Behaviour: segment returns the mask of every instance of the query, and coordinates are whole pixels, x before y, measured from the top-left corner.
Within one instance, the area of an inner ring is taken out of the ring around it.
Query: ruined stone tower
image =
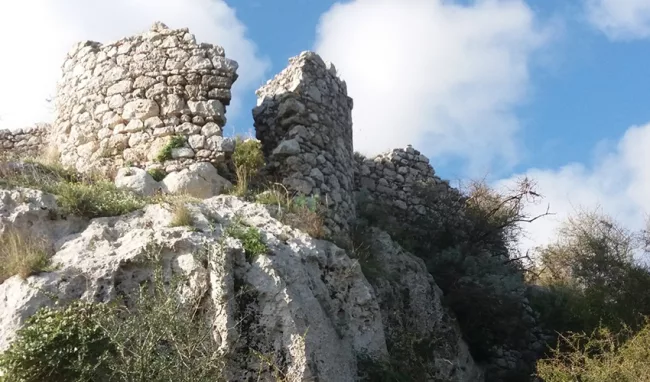
[[[126,163],[145,168],[156,165],[169,172],[181,169],[196,161],[208,161],[218,164],[233,147],[232,140],[222,137],[222,128],[226,122],[225,109],[231,98],[230,88],[237,77],[237,63],[225,57],[223,47],[205,43],[197,43],[194,36],[186,29],[171,30],[161,23],[156,23],[147,32],[104,45],[89,41],[76,44],[69,53],[63,67],[63,74],[58,86],[56,100],[56,117],[51,139],[61,153],[61,160],[64,165],[72,165],[80,171],[101,167],[119,167]],[[183,145],[177,144],[170,156],[161,161],[156,159],[161,149],[168,144],[173,136],[182,136]]]
[[[353,186],[354,181],[353,139],[351,111],[354,103],[347,93],[346,84],[338,78],[333,65],[328,65],[314,52],[303,52],[299,56],[290,58],[290,65],[257,91],[258,105],[253,111],[257,138],[262,142],[264,153],[267,159],[270,174],[292,191],[303,195],[318,196],[328,205],[325,226],[333,233],[347,232],[350,220],[354,218]]]

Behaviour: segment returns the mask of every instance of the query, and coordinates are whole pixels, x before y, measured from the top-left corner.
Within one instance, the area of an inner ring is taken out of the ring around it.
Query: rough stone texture
[[[65,219],[58,219],[56,215],[56,201],[54,196],[40,191],[31,189],[18,188],[10,190],[0,189],[0,234],[5,233],[8,228],[14,229],[31,237],[42,239],[52,243],[62,237],[78,231],[86,225],[85,220],[70,216]]]
[[[115,185],[120,188],[126,188],[140,195],[151,196],[155,194],[161,190],[161,186],[158,182],[154,180],[152,176],[142,169],[134,167],[127,168],[122,168],[118,170],[116,177],[114,181]]]
[[[400,221],[404,224],[414,223],[418,216],[437,212],[427,209],[417,192],[418,185],[427,184],[432,184],[439,188],[440,194],[453,193],[460,202],[462,197],[457,190],[450,187],[449,183],[436,176],[434,170],[429,163],[429,159],[413,148],[409,146],[405,149],[398,148],[370,159],[355,156],[355,191],[363,193],[372,201],[379,202],[385,202],[401,211]]]
[[[53,305],[52,296],[56,296],[61,304],[77,299],[106,302],[125,295],[127,303],[140,284],[152,278],[153,264],[144,260],[153,247],[167,276],[184,275],[190,278],[181,291],[181,297],[202,297],[213,320],[214,335],[221,348],[235,354],[227,368],[228,381],[272,380],[272,371],[251,353],[251,349],[270,355],[286,354],[277,362],[290,381],[356,381],[359,353],[381,360],[388,358],[387,339],[405,329],[405,320],[428,319],[419,323],[418,334],[433,335],[445,320],[437,289],[421,262],[400,250],[387,235],[378,234],[381,244],[377,258],[387,267],[408,271],[399,280],[380,282],[377,294],[364,276],[358,262],[349,258],[345,251],[329,242],[316,240],[273,219],[263,206],[247,203],[233,197],[218,196],[191,207],[196,229],[168,227],[173,213],[162,205],[154,205],[121,217],[100,218],[75,226],[65,223],[66,229],[57,228],[46,215],[57,206],[52,197],[35,190],[0,191],[0,232],[22,220],[26,226],[53,230],[41,233],[52,242],[56,270],[20,279],[17,275],[0,284],[0,350],[6,349],[25,320],[41,307]],[[434,352],[428,368],[438,375],[449,375],[451,369],[464,368],[447,381],[477,381],[480,372],[467,356],[458,333],[453,331],[452,351]],[[223,236],[224,228],[237,217],[248,225],[258,228],[270,252],[247,261],[240,241]],[[398,324],[383,314],[396,314],[380,308],[380,301],[404,287],[413,288],[410,304],[403,304]],[[15,192],[31,193],[31,198],[20,198]],[[196,257],[206,255],[207,262]]]
[[[167,175],[162,181],[162,189],[164,193],[180,194],[184,194],[203,199],[218,195],[230,189],[232,185],[228,180],[220,176],[215,168],[209,163],[202,162],[190,165],[189,168]]]
[[[42,153],[47,144],[51,130],[51,125],[43,123],[38,123],[31,127],[14,130],[0,129],[0,157],[4,156],[17,157],[35,157]]]
[[[266,169],[269,175],[280,181],[292,191],[307,195],[320,195],[328,206],[326,227],[331,233],[348,232],[350,220],[355,217],[352,191],[354,180],[351,109],[353,105],[352,99],[348,97],[345,83],[338,78],[334,66],[326,63],[314,52],[303,52],[298,56],[291,58],[289,66],[257,91],[258,105],[253,111],[257,138],[262,142],[268,165]]]
[[[181,155],[169,158],[161,165],[167,171],[177,171],[199,161],[221,162],[226,158],[224,152],[213,146],[203,147],[201,155],[197,153],[199,147],[192,147],[190,143],[219,136],[226,121],[224,108],[230,101],[230,89],[237,76],[237,63],[225,57],[223,47],[197,42],[187,29],[172,30],[157,22],[147,32],[104,45],[89,41],[76,44],[69,53],[62,67],[63,74],[57,89],[56,114],[52,139],[61,150],[61,162],[83,172],[92,169],[118,168],[127,163],[134,167],[148,168],[154,165],[156,156],[174,134],[186,137],[186,143]]]
[[[401,363],[411,371],[410,377],[414,380],[431,381],[479,381],[483,379],[482,369],[476,366],[467,346],[462,339],[462,334],[455,320],[441,304],[443,294],[426,268],[424,261],[405,251],[391,239],[387,233],[373,228],[367,240],[371,245],[372,258],[380,275],[371,278],[381,310],[389,352],[393,361]]]

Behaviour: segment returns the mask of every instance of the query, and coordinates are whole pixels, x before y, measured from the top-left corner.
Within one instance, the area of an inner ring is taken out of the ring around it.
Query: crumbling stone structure
[[[38,156],[46,145],[48,141],[51,130],[51,126],[48,124],[40,123],[33,126],[17,130],[13,130],[4,129],[0,130],[0,155],[5,154],[16,156]]]
[[[75,45],[65,61],[56,99],[56,118],[52,126],[45,125],[14,131],[0,130],[0,154],[37,155],[45,147],[51,146],[59,149],[61,162],[82,172],[94,169],[114,169],[128,165],[146,169],[161,168],[168,173],[181,171],[198,162],[210,162],[218,168],[221,175],[229,177],[220,170],[232,166],[230,155],[235,148],[235,141],[222,135],[231,86],[237,78],[237,63],[226,58],[222,47],[197,42],[187,29],[170,29],[157,22],[149,31],[105,45],[89,41]],[[257,91],[258,104],[253,111],[257,139],[261,141],[267,164],[263,175],[285,185],[290,191],[307,196],[317,196],[327,205],[325,224],[329,235],[349,235],[351,224],[361,210],[358,195],[366,195],[373,205],[389,205],[401,227],[420,237],[417,223],[423,216],[447,229],[457,224],[463,226],[465,218],[461,213],[464,200],[460,192],[436,175],[427,158],[411,146],[368,158],[354,155],[351,111],[354,103],[347,93],[346,83],[339,78],[333,65],[327,64],[314,52],[304,52],[288,61],[290,65]],[[522,302],[522,320],[531,326],[529,338],[522,338],[522,345],[511,349],[504,346],[490,350],[487,370],[496,369],[496,374],[518,368],[531,362],[544,343],[528,302]],[[423,184],[434,195],[435,203],[423,200],[418,189]]]
[[[347,94],[346,84],[337,77],[335,66],[327,64],[314,52],[305,52],[291,59],[289,66],[257,91],[258,105],[253,111],[257,137],[262,143],[264,153],[268,163],[267,174],[282,183],[290,190],[304,195],[321,197],[327,205],[326,227],[333,233],[347,232],[349,223],[355,217],[353,200],[354,170],[351,111],[353,106],[352,100]]]
[[[433,168],[429,163],[429,159],[418,151],[409,145],[406,149],[398,148],[372,158],[357,157],[355,165],[355,191],[366,193],[372,200],[383,201],[401,211],[406,218],[412,218],[429,213],[425,204],[417,192],[417,186],[425,184],[436,187],[440,194],[453,193],[453,197],[459,201],[463,200],[459,192],[451,187],[448,182],[437,177]]]
[[[197,161],[222,162],[234,147],[232,139],[222,138],[222,128],[226,122],[225,109],[231,98],[230,88],[237,77],[237,63],[225,57],[223,47],[197,42],[187,29],[172,30],[157,22],[148,32],[103,45],[97,42],[88,41],[76,44],[69,53],[62,68],[63,74],[57,90],[56,111],[52,141],[60,149],[62,164],[76,167],[80,172],[93,168],[120,167],[126,163],[142,168],[161,167],[170,172],[182,169]],[[177,143],[168,156],[160,158],[159,154],[173,137],[181,135],[185,142],[181,145]]]

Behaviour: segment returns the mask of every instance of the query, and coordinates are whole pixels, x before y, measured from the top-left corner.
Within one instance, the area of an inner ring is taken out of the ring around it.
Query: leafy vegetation
[[[52,381],[56,382],[73,381],[91,381],[94,375],[106,372],[106,358],[112,348],[108,335],[99,323],[99,318],[108,313],[108,306],[78,301],[60,309],[46,307],[35,313],[17,333],[17,337],[8,350],[0,355],[0,369],[4,374],[2,382],[31,382]]]
[[[30,318],[8,350],[0,356],[0,369],[4,371],[3,382],[78,381],[212,381],[225,380],[221,375],[224,357],[214,340],[197,301],[180,302],[173,291],[182,284],[182,280],[164,281],[159,269],[155,274],[151,284],[144,285],[137,293],[132,304],[102,304],[77,301],[63,308],[43,308]]]
[[[185,144],[186,140],[184,136],[176,135],[178,136],[172,136],[169,142],[160,150],[155,159],[159,162],[164,162],[164,161],[172,159],[172,150],[175,148],[182,148]]]
[[[244,196],[248,194],[250,182],[259,172],[264,165],[264,159],[261,142],[253,139],[244,140],[238,136],[236,143],[235,150],[232,156],[233,163],[235,167],[237,180],[235,188],[233,190],[234,194],[238,196]]]
[[[561,336],[560,343],[554,351],[551,358],[542,360],[537,364],[538,374],[545,382],[563,382],[574,381],[597,382],[646,382],[650,381],[650,368],[647,363],[650,358],[650,325],[646,324],[642,329],[636,332],[626,327],[616,334],[605,327],[601,327],[589,335],[582,333],[571,333],[566,336]],[[621,341],[621,337],[630,339]]]
[[[165,171],[159,168],[154,168],[147,170],[147,172],[154,180],[159,182],[163,180],[167,174],[166,173]]]
[[[268,246],[263,242],[260,231],[254,227],[247,227],[236,221],[235,223],[231,224],[226,228],[225,235],[232,237],[241,241],[243,247],[245,251],[246,258],[250,262],[254,261],[259,256],[268,253]]]

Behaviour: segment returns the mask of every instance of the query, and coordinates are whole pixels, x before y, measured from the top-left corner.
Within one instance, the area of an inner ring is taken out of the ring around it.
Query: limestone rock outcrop
[[[150,196],[161,190],[160,184],[148,173],[144,170],[136,167],[125,167],[118,170],[114,183],[119,188],[129,189],[139,195]]]
[[[195,163],[191,165],[186,169],[167,175],[161,182],[163,192],[174,194],[187,194],[191,196],[204,199],[221,194],[229,190],[233,186],[228,180],[220,176],[216,168],[209,163],[201,162],[203,163]]]
[[[262,205],[248,203],[230,196],[218,196],[190,206],[195,227],[168,227],[173,212],[164,205],[152,205],[124,216],[94,219],[75,223],[54,221],[49,212],[57,208],[53,197],[38,191],[20,189],[0,192],[0,232],[10,228],[32,229],[47,237],[53,249],[55,270],[31,276],[24,280],[15,275],[0,285],[0,351],[7,348],[19,326],[40,307],[52,305],[54,296],[62,304],[78,299],[100,302],[112,301],[119,296],[131,297],[140,284],[152,278],[152,263],[145,261],[153,255],[160,260],[166,276],[183,275],[189,279],[180,293],[202,298],[213,318],[214,333],[222,348],[236,355],[227,367],[228,381],[245,381],[252,377],[268,380],[271,371],[246,349],[254,349],[265,354],[285,354],[278,362],[290,381],[354,381],[358,379],[361,355],[377,360],[388,360],[393,343],[407,334],[428,340],[425,361],[428,381],[480,381],[480,371],[468,354],[457,328],[440,304],[440,293],[420,260],[406,253],[383,232],[375,231],[377,245],[373,250],[379,265],[390,272],[369,283],[362,272],[359,262],[350,258],[346,252],[330,242],[314,239],[273,219]],[[225,228],[235,220],[259,229],[269,252],[252,259],[246,257],[241,242],[227,235]],[[237,291],[247,290],[244,298]]]

